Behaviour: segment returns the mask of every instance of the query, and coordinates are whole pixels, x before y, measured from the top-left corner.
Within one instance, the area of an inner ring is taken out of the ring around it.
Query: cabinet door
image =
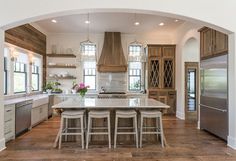
[[[148,57],[161,57],[162,55],[162,47],[160,46],[155,45],[152,45],[148,46]]]
[[[40,108],[40,120],[42,121],[47,119],[48,113],[48,104],[44,104],[46,105],[42,105]]]
[[[160,66],[161,62],[160,59],[156,58],[150,58],[149,61],[149,68],[148,73],[149,71],[148,78],[148,82],[149,88],[160,88],[161,83],[160,81],[161,75],[160,77],[161,73],[161,64]]]
[[[162,76],[163,88],[165,88],[170,89],[175,88],[175,79],[174,81],[175,75],[174,77],[175,66],[174,59],[172,58],[164,58],[163,61],[163,69],[162,73],[163,71]]]
[[[202,30],[200,36],[201,34],[201,58],[203,58],[207,57],[212,56],[212,51],[213,45],[212,38],[213,30],[209,28],[208,28],[204,30]]]
[[[213,54],[216,55],[224,53],[227,53],[228,51],[228,36],[225,34],[218,31],[214,31],[213,38],[214,49]]]
[[[162,54],[163,58],[174,58],[175,56],[175,46],[171,45],[165,45],[167,46],[163,46],[162,49]]]
[[[32,126],[36,125],[39,121],[40,120],[39,109],[38,107],[34,107],[36,108],[32,108],[31,113],[31,126]]]

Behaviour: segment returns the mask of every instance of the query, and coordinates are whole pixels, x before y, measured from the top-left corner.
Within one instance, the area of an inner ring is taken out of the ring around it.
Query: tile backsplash
[[[98,89],[96,90],[100,91],[101,89],[101,87],[105,87],[106,91],[111,91],[122,92],[126,92],[127,90],[127,74],[125,73],[98,73]]]

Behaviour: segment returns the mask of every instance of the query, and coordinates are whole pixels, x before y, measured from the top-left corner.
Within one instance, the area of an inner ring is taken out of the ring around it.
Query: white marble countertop
[[[36,100],[48,97],[48,95],[46,94],[36,94],[38,95],[34,95],[23,97],[15,98],[4,100],[4,105],[7,105],[19,103],[25,101],[32,100]]]
[[[65,109],[80,108],[102,109],[122,108],[165,108],[169,108],[169,106],[153,99],[147,98],[136,98],[116,99],[111,99],[113,98],[108,99],[90,98],[86,98],[82,99],[78,98],[71,98],[66,101],[60,103],[53,106],[52,108],[61,108]]]

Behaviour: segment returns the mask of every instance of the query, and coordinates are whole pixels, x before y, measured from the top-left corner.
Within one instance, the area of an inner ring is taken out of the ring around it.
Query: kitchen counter
[[[124,109],[133,108],[169,108],[169,106],[153,99],[145,98],[136,98],[116,99],[109,98],[109,99],[89,98],[82,98],[84,99],[78,98],[71,98],[67,100],[58,104],[54,105],[52,108],[65,108],[63,109],[70,108],[86,108],[99,109],[103,108],[107,109],[118,108],[126,108]]]
[[[8,99],[4,100],[4,105],[9,105],[14,104],[25,101],[32,100],[36,100],[48,97],[50,95],[52,95],[64,97],[77,97],[80,95],[76,94],[69,93],[69,94],[62,93],[56,94],[57,93],[48,94],[44,93],[46,94],[37,94],[29,96],[24,97],[26,96],[16,98]],[[147,97],[147,94],[137,93],[126,93],[127,97],[133,97],[133,98],[137,96],[138,97]],[[93,93],[86,93],[85,97],[97,97],[98,94],[95,92]]]
[[[45,98],[49,97],[48,96],[48,94],[36,94],[38,95],[33,95],[29,96],[16,98],[4,100],[4,105],[9,105],[14,104],[25,101],[32,100],[37,100]]]

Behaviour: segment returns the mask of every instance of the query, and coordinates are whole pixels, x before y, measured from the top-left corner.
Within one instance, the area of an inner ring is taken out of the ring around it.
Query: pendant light
[[[87,20],[86,18],[85,23],[87,26],[87,39],[86,40],[81,42],[80,44],[83,46],[84,45],[93,44],[95,43],[91,42],[89,38],[90,34],[89,26],[91,22],[90,21],[89,12],[87,15]]]
[[[134,17],[134,27],[135,25],[134,34],[134,41],[129,44],[132,45],[138,45],[143,46],[143,44],[142,43],[137,41],[136,32],[137,27],[141,24],[140,23],[137,19],[137,15],[135,12]]]

